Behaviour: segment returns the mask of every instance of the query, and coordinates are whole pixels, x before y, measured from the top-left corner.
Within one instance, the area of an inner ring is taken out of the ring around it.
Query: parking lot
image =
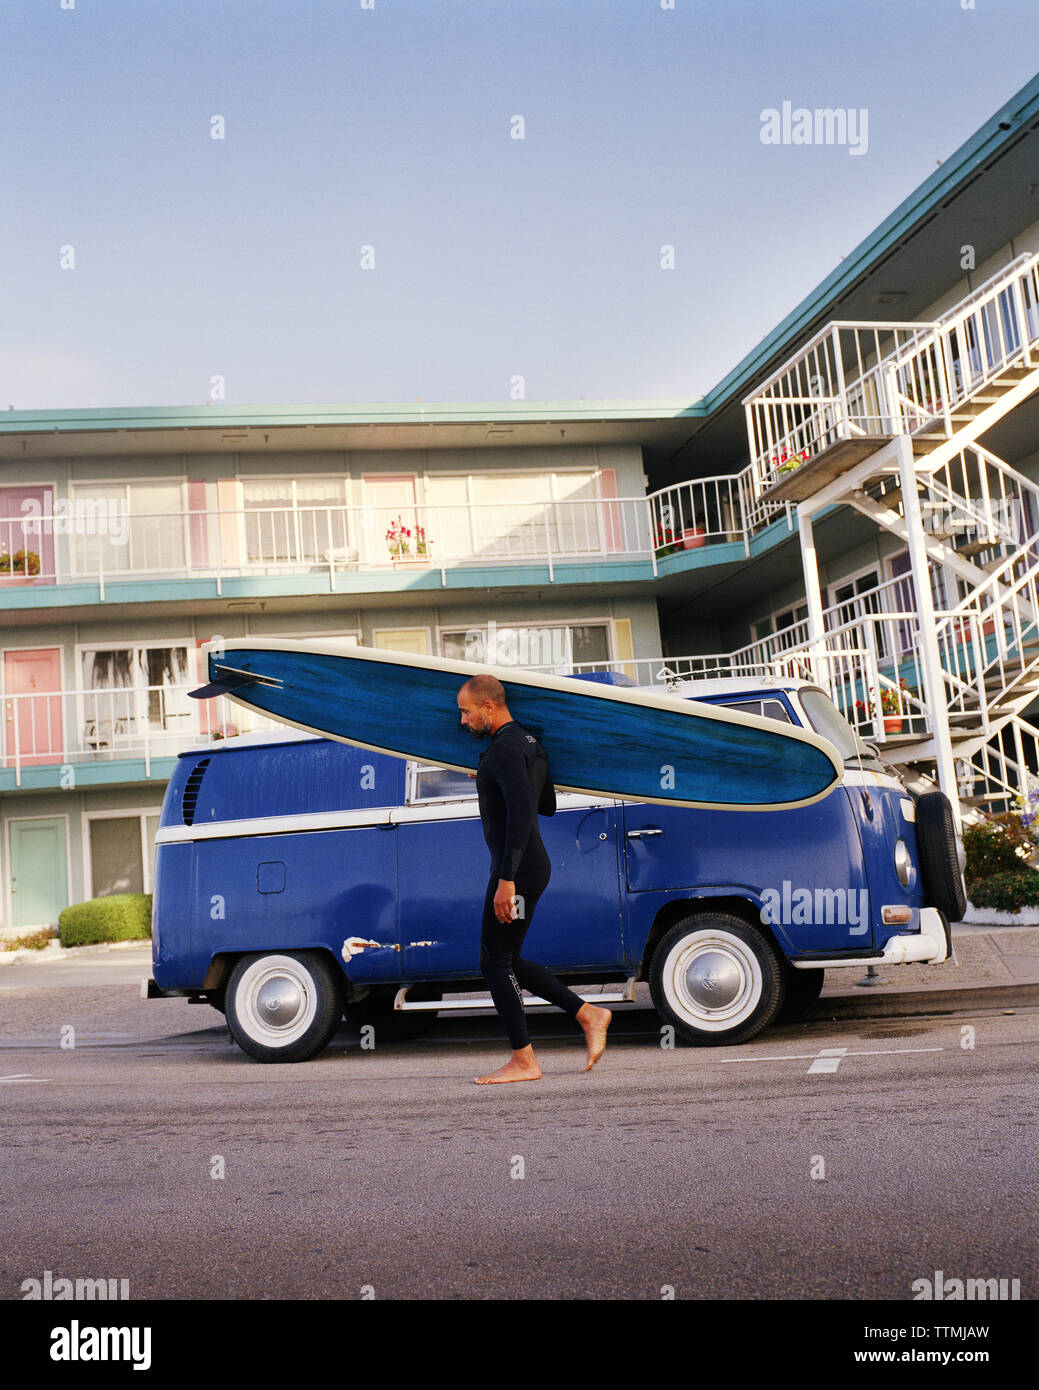
[[[820,1020],[770,1030],[740,1048],[664,1047],[657,1015],[640,1002],[618,1008],[604,1061],[585,1075],[579,1036],[558,1012],[537,1011],[531,1029],[545,1077],[538,1083],[477,1088],[470,1079],[504,1059],[500,1025],[494,1016],[447,1016],[415,1042],[364,1047],[344,1030],[320,1059],[297,1065],[260,1065],[231,1045],[220,1015],[206,1006],[137,997],[148,954],[137,947],[117,957],[7,971],[0,983],[0,1186],[6,1215],[0,1251],[0,1297],[19,1299],[22,1281],[43,1276],[128,1278],[133,1298],[662,1298],[912,1298],[912,1281],[933,1276],[1019,1278],[1024,1299],[1037,1290],[1035,1007],[973,990],[940,1014]]]

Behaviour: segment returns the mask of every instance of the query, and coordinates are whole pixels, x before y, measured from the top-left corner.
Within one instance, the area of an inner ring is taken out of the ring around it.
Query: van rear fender
[[[645,944],[639,968],[639,979],[648,979],[651,959],[659,942],[675,923],[695,912],[712,911],[731,914],[741,917],[768,939],[785,960],[790,954],[790,944],[776,935],[773,924],[762,922],[763,900],[746,890],[719,887],[715,890],[698,890],[696,896],[673,899],[662,906],[655,917]]]

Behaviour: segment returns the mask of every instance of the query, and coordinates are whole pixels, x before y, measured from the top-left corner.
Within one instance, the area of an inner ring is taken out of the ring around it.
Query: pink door
[[[51,518],[53,514],[53,491],[48,486],[0,487],[0,555],[7,555],[10,559],[0,562],[0,586],[55,582],[53,522],[49,520],[32,525],[31,520],[37,517]]]
[[[61,762],[63,758],[62,703],[60,694],[61,678],[61,648],[4,652],[4,755],[8,767]]]

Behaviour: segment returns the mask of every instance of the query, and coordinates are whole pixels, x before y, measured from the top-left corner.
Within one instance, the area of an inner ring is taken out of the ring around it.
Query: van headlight
[[[914,872],[911,856],[906,841],[900,837],[896,842],[894,848],[894,865],[897,876],[903,887],[908,888],[912,881]]]

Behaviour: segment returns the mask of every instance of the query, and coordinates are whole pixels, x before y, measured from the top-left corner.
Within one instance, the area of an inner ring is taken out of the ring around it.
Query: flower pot
[[[701,547],[705,544],[706,538],[706,533],[704,529],[697,526],[692,526],[694,527],[683,529],[681,545],[683,549],[689,549]]]
[[[885,715],[883,721],[885,734],[900,734],[903,730],[903,717]]]

